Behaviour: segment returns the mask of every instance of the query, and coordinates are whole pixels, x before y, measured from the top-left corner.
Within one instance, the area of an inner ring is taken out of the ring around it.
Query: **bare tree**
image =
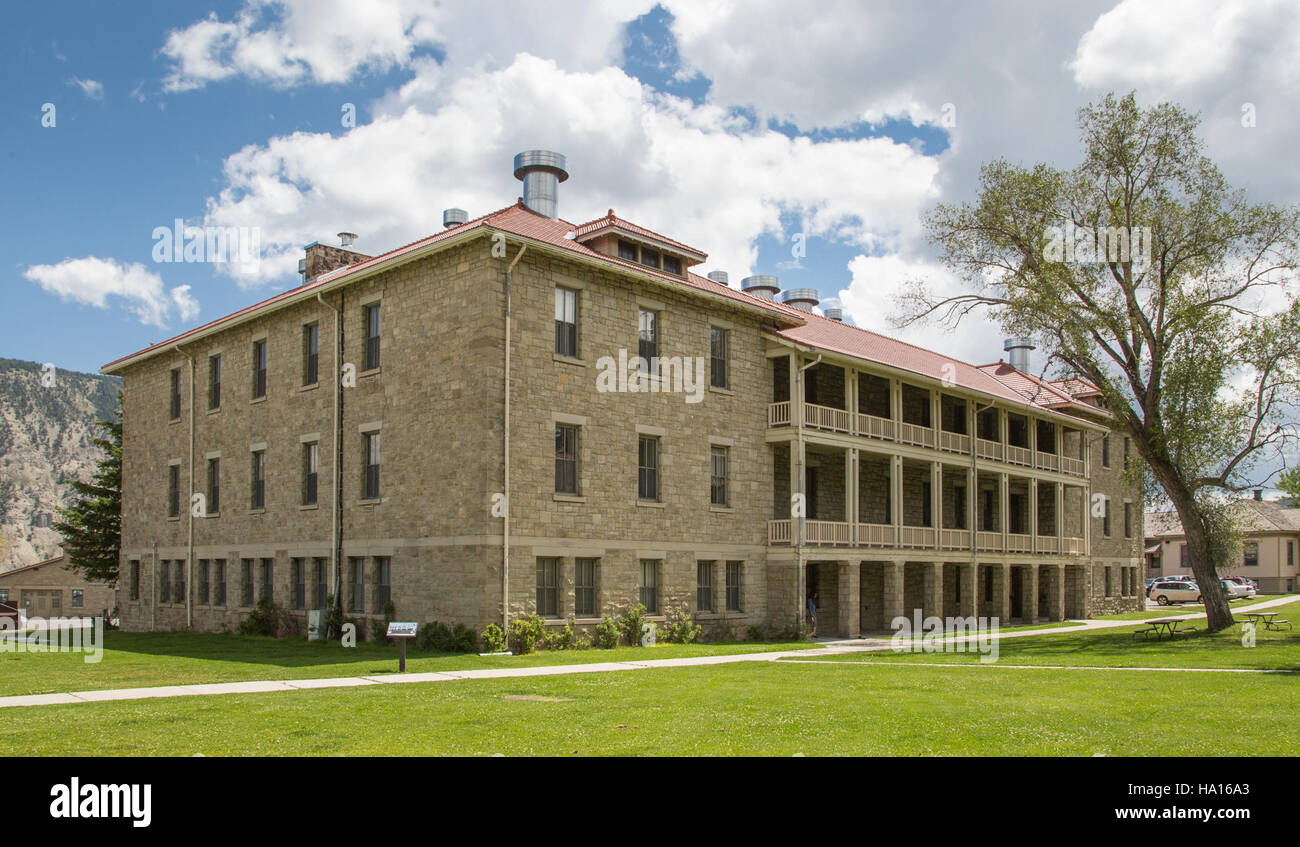
[[[979,197],[973,203],[939,206],[927,215],[926,226],[948,265],[969,288],[946,297],[915,281],[899,296],[899,325],[931,320],[953,325],[980,309],[1010,334],[1035,338],[1062,375],[1079,375],[1097,384],[1118,426],[1129,433],[1146,470],[1176,509],[1186,534],[1192,568],[1201,588],[1211,632],[1234,622],[1215,570],[1229,555],[1234,535],[1222,505],[1231,493],[1267,482],[1286,442],[1296,437],[1296,405],[1300,395],[1300,303],[1296,298],[1300,207],[1248,203],[1245,191],[1232,188],[1203,150],[1196,117],[1173,103],[1140,108],[1133,93],[1121,98],[1111,95],[1079,111],[1084,160],[1071,171],[1040,164],[1028,169],[997,160],[982,167]]]

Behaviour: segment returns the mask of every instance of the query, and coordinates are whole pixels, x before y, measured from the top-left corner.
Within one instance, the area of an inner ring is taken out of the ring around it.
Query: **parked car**
[[[1229,600],[1242,599],[1255,596],[1255,590],[1248,585],[1243,584],[1231,578],[1225,578],[1220,581]]]
[[[1173,583],[1189,582],[1195,585],[1195,580],[1189,577],[1167,576],[1161,576],[1148,581],[1147,588],[1147,596],[1150,597],[1155,586]]]
[[[1231,585],[1236,587],[1234,591],[1233,599],[1240,597],[1248,598],[1257,596],[1258,592],[1257,584],[1253,580],[1242,577],[1226,577],[1225,581]]]
[[[1149,596],[1162,606],[1188,602],[1201,603],[1201,591],[1194,582],[1183,580],[1160,583],[1152,587]]]

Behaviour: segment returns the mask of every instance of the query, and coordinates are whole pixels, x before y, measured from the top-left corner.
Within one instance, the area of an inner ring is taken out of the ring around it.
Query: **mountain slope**
[[[47,373],[39,363],[0,358],[0,533],[0,572],[58,555],[61,539],[48,525],[57,519],[56,508],[66,505],[72,492],[67,480],[89,479],[102,452],[90,442],[100,432],[93,422],[116,413],[116,397],[121,381],[115,377],[55,370],[52,385],[42,384]]]

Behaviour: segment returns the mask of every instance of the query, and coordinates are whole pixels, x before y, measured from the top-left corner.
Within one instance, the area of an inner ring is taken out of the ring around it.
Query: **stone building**
[[[28,617],[45,617],[99,616],[110,613],[116,604],[114,585],[88,581],[83,575],[67,566],[65,555],[60,556],[0,573],[0,606],[19,609]]]
[[[773,277],[749,277],[739,291],[721,274],[695,275],[707,254],[614,214],[576,225],[557,217],[558,184],[568,177],[562,155],[532,150],[514,161],[526,195],[515,204],[475,219],[449,209],[441,232],[379,256],[309,244],[299,287],[104,366],[124,379],[122,620],[127,629],[232,629],[263,596],[303,615],[334,594],[352,617],[376,616],[391,601],[398,618],[484,624],[535,610],[556,625],[571,617],[581,625],[640,601],[658,616],[684,604],[705,627],[741,635],[754,624],[780,628],[798,621],[808,591],[819,593],[823,634],[857,635],[912,610],[1054,619],[1138,606],[1141,520],[1109,454],[1120,441],[1090,385],[1035,379],[1026,361],[975,367],[814,313],[815,291],[780,291]]]
[[[1216,564],[1216,570],[1222,576],[1243,577],[1255,580],[1262,594],[1294,593],[1300,580],[1300,508],[1289,507],[1281,502],[1262,499],[1262,491],[1256,491],[1253,499],[1243,499],[1236,502],[1231,514],[1241,536],[1240,543],[1228,560]],[[1146,517],[1146,577],[1171,576],[1193,577],[1185,534],[1176,511],[1150,512]]]

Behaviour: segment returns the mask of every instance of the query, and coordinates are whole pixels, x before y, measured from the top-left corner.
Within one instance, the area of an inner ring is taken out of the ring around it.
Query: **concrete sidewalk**
[[[779,651],[637,661],[611,662],[417,673],[334,678],[228,682],[6,696],[0,698],[0,708],[55,705],[109,701],[257,693],[480,679],[498,679],[704,666],[744,662],[776,661],[783,659],[807,660],[812,655],[819,657],[890,649],[890,638],[883,637],[821,642],[815,650]],[[1088,621],[1072,626],[1008,632],[986,637],[1003,639],[1142,625],[1140,620]],[[1236,608],[1234,612],[1254,610],[1293,602],[1298,598],[1288,597]],[[1186,619],[1201,617],[1203,613],[1191,613],[1173,618]]]

